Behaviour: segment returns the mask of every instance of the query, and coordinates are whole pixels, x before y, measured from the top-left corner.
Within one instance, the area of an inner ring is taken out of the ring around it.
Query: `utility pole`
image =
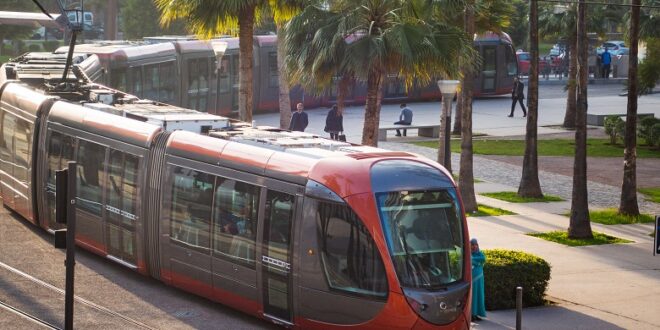
[[[55,247],[59,249],[66,249],[66,257],[65,262],[66,272],[65,295],[65,330],[73,330],[74,300],[75,257],[76,205],[76,175],[77,163],[72,161],[68,163],[68,168],[56,172],[56,222],[66,224],[67,229],[60,229],[55,231]]]

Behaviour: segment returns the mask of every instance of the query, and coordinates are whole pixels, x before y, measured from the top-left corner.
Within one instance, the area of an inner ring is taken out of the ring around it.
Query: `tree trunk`
[[[364,124],[362,138],[362,145],[377,146],[378,142],[378,134],[380,110],[380,102],[379,98],[382,87],[383,77],[382,70],[379,68],[372,68],[368,75],[367,84],[367,92],[365,110]]]
[[[473,79],[474,75],[473,68],[468,68],[464,72],[464,76],[461,96],[463,99],[462,109],[461,138],[461,152],[459,176],[459,188],[461,195],[465,212],[473,212],[477,210],[476,198],[474,188],[473,161],[472,126]],[[465,30],[468,36],[473,36],[475,32],[475,21],[473,9],[473,0],[467,7],[465,13]]]
[[[340,113],[343,114],[346,106],[345,102],[346,94],[347,96],[352,77],[348,74],[343,74],[338,83],[337,94],[337,106]]]
[[[567,235],[571,238],[592,238],[593,236],[591,228],[588,205],[586,143],[587,138],[586,125],[586,115],[588,106],[587,99],[588,67],[588,43],[586,25],[586,5],[585,0],[579,0],[578,9],[578,22],[577,26],[578,42],[578,83],[576,117],[575,150],[574,169],[571,210],[570,221]]]
[[[452,134],[461,134],[462,125],[461,125],[463,102],[461,95],[458,95],[456,101],[456,105],[454,123]],[[461,86],[463,86],[463,83],[461,83]]]
[[[281,31],[282,26],[279,23],[276,27],[278,37],[277,44],[277,60],[278,70],[279,98],[280,126],[281,129],[288,129],[291,120],[292,114],[289,83],[287,79],[287,74],[285,62],[286,50],[285,48],[284,35]]]
[[[624,170],[621,197],[619,209],[619,214],[632,215],[639,215],[639,209],[637,200],[636,185],[636,132],[638,91],[637,64],[639,32],[640,0],[633,0],[631,10],[630,43],[629,69],[628,76],[628,98],[625,135]]]
[[[531,64],[529,77],[528,94],[528,106],[526,130],[526,143],[522,171],[522,177],[519,185],[518,196],[525,197],[542,198],[543,196],[538,176],[537,128],[538,104],[538,63],[539,59],[538,48],[538,4],[537,0],[530,0],[530,32],[529,30]]]
[[[577,36],[575,35],[578,31],[574,31],[574,35],[569,40],[569,75],[568,80],[567,99],[565,117],[562,125],[564,128],[573,129],[575,128],[576,104],[577,82],[576,83],[577,73],[577,59],[578,55],[577,50]]]
[[[106,40],[117,40],[117,26],[118,4],[118,0],[107,0],[105,16],[104,36]]]
[[[241,10],[239,14],[239,110],[239,120],[251,123],[252,119],[253,103],[253,37],[255,10],[255,5],[250,5]]]

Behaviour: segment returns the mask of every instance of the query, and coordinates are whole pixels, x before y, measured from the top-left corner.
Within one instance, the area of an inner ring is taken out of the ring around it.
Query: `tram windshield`
[[[456,192],[453,188],[436,190],[384,192],[376,194],[381,219],[385,235],[393,262],[401,285],[405,287],[424,288],[433,290],[442,288],[449,284],[462,279],[463,261],[463,251],[462,220]]]

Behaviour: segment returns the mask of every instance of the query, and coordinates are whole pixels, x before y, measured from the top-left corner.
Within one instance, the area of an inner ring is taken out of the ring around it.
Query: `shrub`
[[[660,140],[660,119],[652,117],[645,117],[640,120],[638,127],[638,137],[644,140],[647,145],[651,146],[658,145],[658,140]]]
[[[55,40],[44,41],[43,46],[45,51],[52,52],[56,50],[59,47],[60,43],[59,41]]]
[[[486,263],[484,267],[486,309],[491,310],[515,308],[516,292],[516,287],[523,286],[523,306],[527,307],[543,305],[545,301],[544,297],[550,277],[550,265],[543,259],[534,255],[519,251],[496,249],[483,251],[486,256]]]
[[[610,138],[610,144],[615,145],[617,142],[617,138],[625,135],[625,122],[618,116],[607,116],[604,120],[604,126],[606,134],[608,134]]]
[[[42,51],[41,48],[41,46],[37,44],[32,44],[28,46],[28,51],[31,52],[38,52]]]

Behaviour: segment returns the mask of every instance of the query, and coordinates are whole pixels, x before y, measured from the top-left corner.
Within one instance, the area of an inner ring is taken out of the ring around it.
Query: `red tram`
[[[46,56],[51,69],[63,67],[62,56],[43,54],[4,65],[0,70],[0,193],[6,206],[38,226],[51,231],[59,226],[54,222],[54,171],[63,168],[67,161],[77,161],[77,243],[84,248],[137,272],[283,326],[308,329],[343,329],[348,326],[377,329],[468,329],[470,324],[470,258],[467,226],[459,194],[451,175],[437,163],[415,155],[329,140],[312,134],[259,127],[211,115],[200,121],[200,112],[142,100],[101,86],[69,79],[65,84],[50,80],[51,76],[38,74]],[[194,129],[171,131],[174,124],[188,121]],[[85,67],[83,57],[76,64]]]
[[[104,71],[95,81],[140,97],[219,115],[232,115],[238,110],[238,38],[219,38],[208,42],[173,36],[145,38],[148,44],[132,42],[105,42],[75,46],[77,51],[99,55]],[[484,60],[475,78],[474,91],[475,96],[484,96],[510,94],[513,86],[513,78],[518,75],[518,65],[511,39],[505,34],[486,33],[475,38],[474,44]],[[279,93],[277,59],[277,36],[273,35],[254,36],[253,104],[255,112],[277,111],[279,106],[278,97]],[[438,99],[442,96],[435,83],[406,90],[403,80],[396,74],[388,74],[383,83],[383,102],[405,102]],[[324,96],[308,95],[300,86],[293,86],[290,95],[292,105],[302,102],[308,108],[331,105],[336,102],[336,88],[331,88]],[[354,81],[346,98],[347,104],[364,104],[366,97],[366,84]],[[68,47],[62,47],[55,52],[63,54],[68,51]]]

